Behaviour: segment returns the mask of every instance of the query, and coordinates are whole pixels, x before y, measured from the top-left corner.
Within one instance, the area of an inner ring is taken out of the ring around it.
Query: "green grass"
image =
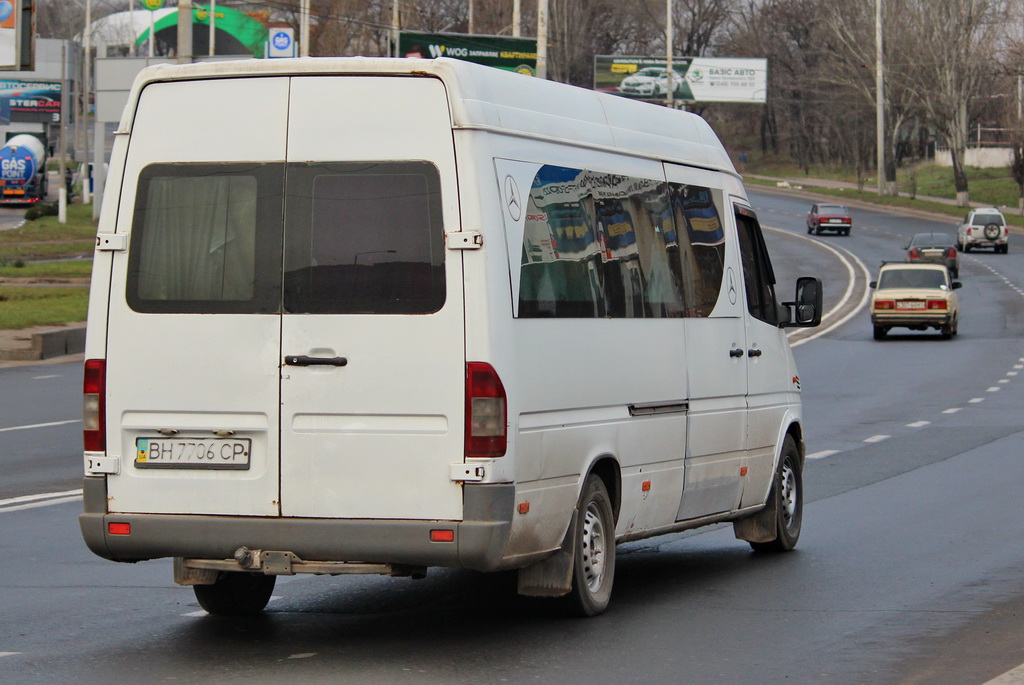
[[[17,243],[21,242],[94,239],[97,231],[96,223],[92,219],[92,205],[71,204],[67,209],[67,224],[60,224],[57,216],[49,216],[26,222],[19,228],[0,231],[0,244]]]
[[[10,265],[0,265],[0,278],[13,279],[52,279],[87,278],[91,277],[92,260],[79,260],[75,261],[45,262],[27,263],[21,267]]]
[[[50,287],[0,287],[0,329],[17,329],[35,326],[56,325],[85,320],[88,306],[88,288],[82,287],[72,288]]]
[[[47,260],[92,257],[95,245],[94,239],[89,241],[57,242],[31,244],[9,245],[0,244],[0,265],[13,265],[19,261],[28,262],[38,260]]]

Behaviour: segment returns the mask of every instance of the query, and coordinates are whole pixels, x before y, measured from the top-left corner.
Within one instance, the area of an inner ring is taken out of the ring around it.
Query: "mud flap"
[[[565,595],[571,591],[574,566],[576,532],[577,524],[577,512],[574,508],[569,525],[560,547],[555,553],[542,561],[518,570],[518,594],[526,596],[545,597],[557,597]]]
[[[735,538],[750,542],[762,543],[774,541],[778,536],[778,528],[777,530],[779,498],[777,485],[774,481],[765,507],[753,515],[737,520],[733,522]]]

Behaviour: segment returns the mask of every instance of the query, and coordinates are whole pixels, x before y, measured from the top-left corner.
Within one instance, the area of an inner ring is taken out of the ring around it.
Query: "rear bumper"
[[[183,557],[201,559],[230,559],[239,547],[292,552],[304,560],[402,564],[414,566],[451,566],[483,571],[497,570],[500,566],[511,527],[515,490],[512,484],[465,484],[464,489],[464,519],[460,521],[284,518],[194,515],[107,514],[106,509],[106,483],[104,477],[86,477],[83,482],[85,511],[80,517],[80,526],[87,546],[98,556],[115,561],[132,561],[168,557]],[[454,542],[439,543],[428,540],[430,531],[437,528],[454,530]],[[112,535],[107,532],[109,523],[129,523],[130,535]]]
[[[939,327],[947,324],[952,321],[952,314],[948,313],[942,315],[932,314],[927,316],[899,315],[881,315],[871,314],[871,323],[876,326],[919,327]]]

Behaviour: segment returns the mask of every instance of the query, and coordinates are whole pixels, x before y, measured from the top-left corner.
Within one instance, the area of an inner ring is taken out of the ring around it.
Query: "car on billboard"
[[[664,96],[668,91],[668,70],[663,67],[645,67],[624,78],[618,88],[619,92],[628,95],[653,98]]]

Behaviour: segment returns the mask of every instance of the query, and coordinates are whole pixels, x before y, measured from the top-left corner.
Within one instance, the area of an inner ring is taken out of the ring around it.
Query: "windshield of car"
[[[939,233],[927,233],[925,234],[918,234],[914,236],[911,242],[911,247],[925,248],[932,247],[947,247],[953,244],[949,234]]]
[[[845,207],[840,205],[819,205],[818,214],[847,214],[847,211]]]
[[[657,68],[649,68],[640,69],[635,75],[642,76],[652,77],[656,77],[664,75],[665,71],[661,69]]]
[[[995,224],[1000,226],[1004,225],[1004,219],[1002,215],[997,213],[983,213],[979,212],[974,215],[972,225],[980,225]]]
[[[889,269],[881,273],[878,285],[878,289],[891,288],[930,288],[934,289],[946,287],[946,278],[944,273],[937,269]]]

